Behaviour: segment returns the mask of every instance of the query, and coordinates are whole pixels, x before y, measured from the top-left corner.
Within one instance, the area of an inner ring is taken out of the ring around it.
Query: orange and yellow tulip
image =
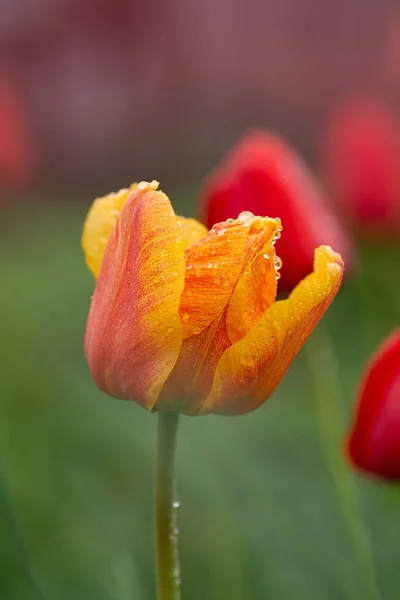
[[[95,201],[86,220],[82,241],[87,263],[97,280],[89,315],[85,338],[85,352],[92,375],[97,385],[110,396],[133,400],[149,410],[171,410],[193,415],[213,413],[233,415],[249,412],[263,403],[278,385],[293,359],[331,303],[341,283],[343,272],[342,258],[328,246],[321,246],[315,251],[314,272],[301,281],[286,300],[275,302],[280,262],[273,247],[281,229],[280,220],[242,212],[239,217],[217,224],[209,231],[195,220],[176,216],[167,196],[159,190],[157,182],[142,183]]]

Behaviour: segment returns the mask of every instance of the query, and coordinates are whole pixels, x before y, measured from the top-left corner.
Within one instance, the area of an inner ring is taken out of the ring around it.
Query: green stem
[[[156,539],[157,589],[157,600],[180,600],[180,570],[177,543],[177,510],[179,503],[175,500],[174,467],[175,451],[179,413],[159,411],[158,415],[157,448],[157,459],[155,481],[155,517]]]
[[[315,406],[320,435],[327,464],[333,480],[343,518],[358,561],[362,579],[367,589],[367,597],[373,600],[380,600],[381,596],[376,581],[375,572],[370,542],[362,520],[353,477],[346,465],[340,450],[340,443],[344,430],[341,407],[341,393],[339,367],[328,331],[324,328],[324,324],[320,323],[317,329],[313,334],[305,348],[308,360],[311,380],[314,393]]]

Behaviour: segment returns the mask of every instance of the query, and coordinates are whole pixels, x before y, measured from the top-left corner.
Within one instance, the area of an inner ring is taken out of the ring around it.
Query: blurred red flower
[[[222,162],[205,180],[201,200],[201,218],[208,228],[229,218],[236,218],[241,211],[248,210],[257,215],[272,215],[281,219],[284,235],[277,243],[277,252],[282,260],[281,278],[279,282],[279,292],[291,291],[312,269],[315,248],[321,245],[330,245],[342,255],[345,265],[349,266],[352,261],[352,249],[348,237],[330,208],[327,199],[313,175],[292,147],[279,135],[261,130],[246,133],[233,148]]]
[[[5,78],[0,76],[0,188],[16,188],[22,190],[31,182],[34,169],[34,162],[33,141],[30,123],[24,103],[18,89]]]
[[[400,328],[392,333],[378,349],[367,367],[364,375],[353,425],[347,443],[348,454],[353,464],[363,470],[388,479],[400,479]]]
[[[355,226],[369,233],[386,235],[390,232],[400,232],[400,179],[399,175],[400,157],[400,125],[389,107],[377,100],[360,99],[345,103],[333,112],[322,140],[322,169],[328,186]]]

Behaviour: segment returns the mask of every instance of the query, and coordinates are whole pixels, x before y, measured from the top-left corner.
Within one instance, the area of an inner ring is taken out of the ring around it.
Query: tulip
[[[32,179],[34,167],[34,152],[31,128],[23,99],[17,88],[13,86],[4,77],[0,77],[0,182],[1,186],[24,189]]]
[[[237,218],[214,224],[210,231],[195,220],[176,216],[166,195],[158,190],[158,182],[143,183],[95,201],[86,220],[82,242],[88,264],[97,280],[86,329],[85,352],[94,382],[107,394],[117,398],[133,400],[147,409],[173,411],[194,415],[213,413],[233,415],[249,412],[263,403],[278,385],[293,359],[331,303],[342,281],[343,265],[341,257],[328,246],[321,246],[315,251],[314,272],[305,277],[286,300],[275,302],[280,261],[275,252],[275,242],[280,236],[281,224],[280,219],[256,216],[249,211],[241,212]],[[315,221],[315,215],[302,215],[303,222]]]
[[[283,263],[279,285],[279,292],[289,292],[313,269],[314,249],[323,244],[328,244],[340,252],[347,266],[352,263],[352,249],[347,235],[333,213],[323,192],[313,175],[294,150],[283,138],[276,134],[261,130],[248,133],[233,148],[222,162],[205,180],[201,200],[201,218],[209,228],[216,222],[237,216],[243,210],[251,211],[258,215],[274,215],[281,219],[285,234],[276,247]]]
[[[400,329],[396,329],[378,349],[370,361],[365,371],[351,432],[346,443],[347,450],[351,461],[356,467],[380,477],[390,480],[400,480]]]
[[[379,235],[398,234],[400,230],[400,179],[399,175],[400,153],[400,124],[388,106],[377,100],[358,99],[339,106],[331,116],[323,138],[322,149],[322,168],[325,179],[334,196],[341,205],[344,212],[355,228],[370,234]]]

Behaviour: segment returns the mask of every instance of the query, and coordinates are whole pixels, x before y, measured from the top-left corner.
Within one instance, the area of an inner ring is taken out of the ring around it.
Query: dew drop
[[[172,333],[176,330],[172,327],[168,327],[167,330],[168,333]]]
[[[282,261],[279,256],[275,256],[274,261],[274,266],[276,270],[279,270],[282,266]]]
[[[190,315],[187,313],[183,313],[182,316],[182,321],[186,322],[190,319]]]
[[[218,235],[222,235],[224,232],[225,228],[225,224],[223,223],[218,223],[214,225],[213,229]],[[221,232],[223,233],[220,233]]]
[[[254,214],[252,212],[248,211],[242,211],[239,215],[237,219],[243,223],[248,221],[254,218]]]
[[[178,579],[180,576],[180,569],[177,567],[170,569],[170,577],[174,579]]]
[[[172,505],[174,509],[175,508],[176,509],[180,507],[180,502],[178,501],[174,501]]]
[[[281,277],[281,275],[279,271],[277,271],[276,274],[276,280],[279,280]]]
[[[191,270],[193,268],[193,264],[189,263],[186,267],[187,270]]]
[[[213,265],[210,261],[207,265],[207,269],[208,267],[209,269],[213,267]]]
[[[197,326],[196,325],[193,329],[193,333],[197,335],[198,334],[201,332],[201,327]]]
[[[271,256],[266,253],[264,253],[263,256],[266,260],[269,260],[270,257]]]
[[[223,286],[225,287],[229,287],[230,283],[228,279],[224,279],[223,282]]]

